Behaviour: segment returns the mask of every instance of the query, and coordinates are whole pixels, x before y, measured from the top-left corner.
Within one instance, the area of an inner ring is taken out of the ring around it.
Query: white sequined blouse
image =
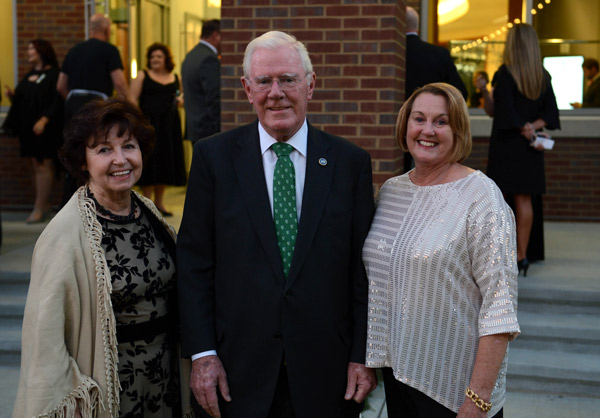
[[[369,321],[366,366],[371,367],[392,367],[396,379],[420,391],[451,410],[459,412],[474,366],[479,337],[494,334],[509,333],[512,341],[520,332],[517,320],[517,290],[516,237],[514,216],[494,182],[477,170],[458,181],[432,186],[417,186],[412,183],[407,174],[389,179],[380,189],[376,214],[363,248],[363,258],[369,280]],[[494,416],[504,404],[507,359],[505,355],[491,398],[492,408],[488,416]]]

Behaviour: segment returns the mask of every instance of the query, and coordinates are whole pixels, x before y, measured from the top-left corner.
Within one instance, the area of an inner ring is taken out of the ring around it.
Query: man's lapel
[[[256,232],[278,280],[284,281],[282,263],[277,242],[275,229],[265,179],[259,140],[257,123],[251,125],[246,134],[238,140],[238,147],[234,150],[232,158],[240,188]]]
[[[308,135],[306,169],[302,206],[297,238],[292,261],[285,287],[289,288],[299,273],[309,251],[317,230],[326,203],[333,178],[335,163],[334,155],[330,154],[329,145],[321,132],[313,128],[309,123]]]

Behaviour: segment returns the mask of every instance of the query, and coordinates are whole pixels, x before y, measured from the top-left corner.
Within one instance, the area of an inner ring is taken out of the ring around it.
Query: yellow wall
[[[170,16],[171,20],[170,25],[170,45],[174,56],[174,60],[176,64],[175,72],[180,73],[181,64],[187,52],[186,43],[186,34],[185,19],[186,13],[193,15],[203,20],[216,19],[220,19],[220,8],[208,7],[205,0],[179,0],[171,2],[171,7]],[[194,41],[194,45],[199,41],[199,37]]]
[[[13,24],[13,0],[0,0],[0,10],[3,10],[0,14],[0,51],[2,51],[2,59],[0,59],[0,78],[2,89],[2,106],[9,106],[10,102],[4,95],[4,86],[8,85],[13,89],[15,85],[14,74],[14,65]]]

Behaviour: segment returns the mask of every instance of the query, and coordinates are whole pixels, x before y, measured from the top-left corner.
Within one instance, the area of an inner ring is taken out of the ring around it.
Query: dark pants
[[[392,368],[383,368],[383,372],[388,418],[456,418],[457,414],[416,389],[402,383],[394,378]],[[503,418],[502,408],[493,418]]]
[[[275,390],[274,396],[270,410],[266,418],[297,418],[293,407],[286,365],[282,365]],[[364,406],[364,403],[359,404],[351,400],[352,401],[344,401],[343,411],[339,417],[331,417],[334,418],[359,418],[361,412]],[[201,418],[209,417],[196,402],[192,393],[192,402],[196,417]],[[223,416],[223,410],[221,412]]]

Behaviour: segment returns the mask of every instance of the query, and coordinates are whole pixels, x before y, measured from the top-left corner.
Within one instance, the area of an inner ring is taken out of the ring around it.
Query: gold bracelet
[[[465,390],[465,395],[469,398],[474,402],[476,406],[484,412],[487,412],[491,410],[492,405],[491,403],[487,403],[477,395],[474,391],[467,387],[466,392]]]

